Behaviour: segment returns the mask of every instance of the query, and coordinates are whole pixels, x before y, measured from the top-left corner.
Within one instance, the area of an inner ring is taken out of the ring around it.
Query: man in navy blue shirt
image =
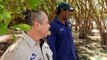
[[[57,8],[57,15],[54,19],[50,24],[51,25],[50,32],[51,30],[51,35],[47,37],[49,45],[53,53],[53,60],[77,60],[76,54],[75,51],[74,42],[73,41],[71,29],[69,25],[68,20],[67,20],[70,14],[70,12],[74,11],[74,8],[70,7],[68,3],[64,2],[63,2],[59,4]]]

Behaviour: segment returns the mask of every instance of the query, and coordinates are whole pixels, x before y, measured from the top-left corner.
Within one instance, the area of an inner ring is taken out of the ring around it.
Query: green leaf
[[[16,37],[13,33],[12,35],[12,42],[15,42],[16,41]]]
[[[10,24],[11,19],[9,18],[4,18],[3,22],[4,21],[5,26],[8,26],[9,22]]]
[[[30,25],[24,24],[20,24],[16,25],[11,27],[11,28],[19,30],[23,30],[26,31],[30,29],[32,27]]]
[[[4,26],[3,22],[1,20],[0,23],[0,27]]]
[[[28,0],[29,4],[30,5],[32,9],[36,9],[37,6],[40,5],[41,1],[40,3],[40,0]]]
[[[6,18],[11,18],[11,15],[9,11],[5,10],[3,12],[3,17]]]
[[[11,15],[9,11],[5,10],[3,12],[3,20],[5,25],[8,26],[9,22],[10,24],[11,19]]]
[[[0,9],[3,9],[4,8],[3,5],[0,4]]]
[[[1,28],[0,26],[0,35],[4,35],[8,33],[8,28],[7,30],[6,26],[2,26]]]
[[[4,20],[3,19],[3,17],[1,13],[0,15],[0,21]]]

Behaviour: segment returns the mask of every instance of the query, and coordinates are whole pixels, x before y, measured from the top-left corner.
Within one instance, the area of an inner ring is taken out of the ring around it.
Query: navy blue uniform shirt
[[[59,22],[59,19],[58,21],[57,17],[50,23],[51,27],[50,28],[51,34],[52,35],[48,36],[48,39],[47,37],[49,45],[53,53],[53,60],[76,60],[76,57],[74,44],[72,36],[71,29],[68,23],[68,21],[66,21],[65,25]]]

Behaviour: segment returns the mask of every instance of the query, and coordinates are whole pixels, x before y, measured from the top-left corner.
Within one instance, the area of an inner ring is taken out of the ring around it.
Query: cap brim
[[[70,6],[70,11],[74,11],[75,9],[71,7]]]

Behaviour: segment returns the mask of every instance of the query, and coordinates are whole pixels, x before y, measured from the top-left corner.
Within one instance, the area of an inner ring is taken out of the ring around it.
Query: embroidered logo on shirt
[[[36,54],[32,53],[32,55],[30,59],[30,60],[34,60],[36,58]]]
[[[63,28],[59,30],[61,31],[60,32],[64,30]]]

